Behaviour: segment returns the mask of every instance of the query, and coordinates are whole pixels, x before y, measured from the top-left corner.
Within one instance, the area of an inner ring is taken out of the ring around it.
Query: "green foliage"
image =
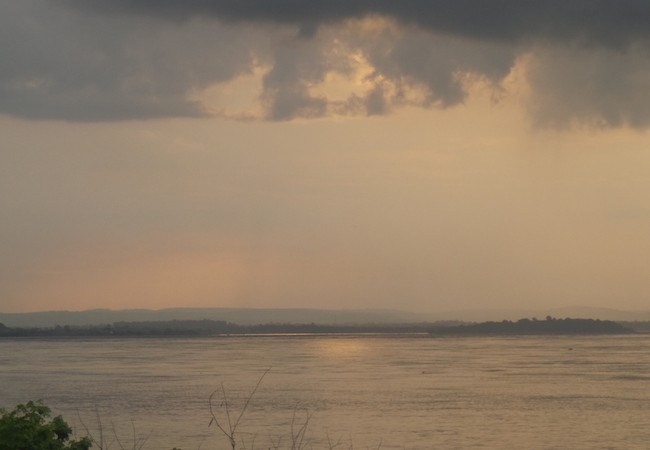
[[[0,450],[88,450],[92,444],[91,438],[84,437],[79,440],[70,440],[72,430],[60,415],[50,419],[51,410],[40,402],[29,401],[25,404],[19,404],[10,412],[0,408]]]

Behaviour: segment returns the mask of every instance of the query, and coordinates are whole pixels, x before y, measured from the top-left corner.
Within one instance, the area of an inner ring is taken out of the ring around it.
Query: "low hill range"
[[[98,309],[79,311],[52,311],[21,313],[0,313],[0,322],[10,327],[52,327],[57,325],[84,326],[110,324],[120,322],[172,321],[204,320],[222,321],[245,325],[281,323],[334,325],[404,323],[424,322],[429,319],[421,314],[397,310],[374,309],[360,310],[257,308],[168,308],[159,310],[139,309],[116,310]]]
[[[464,310],[432,312],[414,312],[386,309],[365,309],[351,310],[329,309],[269,308],[170,308],[157,310],[143,309],[112,310],[106,309],[96,309],[81,311],[52,311],[21,313],[0,313],[0,322],[9,327],[38,327],[106,325],[121,322],[204,320],[224,321],[244,325],[280,323],[336,325],[375,324],[396,324],[447,321],[477,322],[486,321],[517,320],[523,317],[538,318],[551,317],[586,317],[595,319],[630,322],[637,321],[650,321],[650,311],[625,311],[603,308],[581,307],[567,307],[542,310],[516,310],[512,309]]]

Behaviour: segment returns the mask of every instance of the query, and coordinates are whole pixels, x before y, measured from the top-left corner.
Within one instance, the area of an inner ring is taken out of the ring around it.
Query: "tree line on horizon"
[[[8,327],[0,323],[0,337],[104,337],[193,336],[237,335],[286,334],[361,334],[365,333],[388,334],[406,334],[415,333],[436,335],[527,334],[621,334],[650,329],[650,322],[627,323],[623,324],[613,321],[594,319],[559,319],[548,316],[543,320],[525,318],[515,321],[469,323],[458,321],[451,321],[393,324],[359,324],[349,325],[282,323],[270,323],[251,325],[242,325],[220,320],[183,320],[116,322],[104,325],[37,327],[26,328]]]
[[[524,318],[516,321],[504,320],[500,322],[491,321],[474,324],[464,324],[448,327],[436,327],[431,330],[431,334],[456,335],[517,335],[528,334],[532,335],[541,334],[624,334],[635,333],[634,329],[614,321],[596,319],[568,318],[560,319],[549,316],[542,320]]]
[[[188,336],[285,334],[382,333],[427,333],[434,324],[428,323],[406,324],[360,324],[342,325],[307,323],[265,323],[253,325],[241,325],[225,321],[204,319],[200,320],[141,321],[125,322],[115,322],[111,324],[79,326],[68,325],[51,327],[9,328],[0,323],[0,336],[10,337],[31,336],[35,337],[96,336]],[[446,322],[435,322],[441,326],[449,326],[461,324],[456,320]]]

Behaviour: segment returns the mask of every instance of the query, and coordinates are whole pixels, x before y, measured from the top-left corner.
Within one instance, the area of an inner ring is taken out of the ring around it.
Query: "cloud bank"
[[[94,0],[23,0],[0,2],[0,112],[25,118],[95,121],[230,115],[225,105],[207,102],[203,95],[207,89],[261,72],[257,100],[262,111],[257,116],[274,121],[335,115],[385,114],[403,105],[450,107],[465,101],[469,84],[478,80],[496,90],[524,57],[530,62],[525,75],[531,93],[527,107],[537,124],[563,127],[583,122],[608,126],[646,127],[650,122],[650,103],[647,98],[650,63],[650,4],[644,1],[579,0],[571,1],[460,0],[455,2],[412,0],[305,1],[297,0],[117,0],[109,2]]]
[[[415,24],[433,32],[450,33],[476,39],[487,39],[511,42],[528,39],[539,39],[562,40],[578,38],[608,45],[619,45],[642,36],[650,35],[647,25],[650,18],[650,5],[642,0],[576,0],[569,2],[561,0],[535,1],[501,0],[459,0],[452,2],[444,0],[405,0],[397,2],[392,0],[317,0],[306,2],[299,0],[193,0],[181,2],[170,0],[118,0],[111,2],[96,0],[72,0],[73,4],[97,11],[158,17],[174,20],[180,20],[198,16],[207,16],[235,22],[249,21],[299,25],[303,27],[310,27],[373,15],[389,17],[404,23]]]

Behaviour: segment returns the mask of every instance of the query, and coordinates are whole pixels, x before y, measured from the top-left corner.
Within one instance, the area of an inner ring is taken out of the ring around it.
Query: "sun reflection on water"
[[[365,354],[369,351],[369,344],[367,340],[359,338],[335,338],[324,340],[318,340],[315,344],[319,352],[323,357],[334,358],[348,358],[358,356]]]

